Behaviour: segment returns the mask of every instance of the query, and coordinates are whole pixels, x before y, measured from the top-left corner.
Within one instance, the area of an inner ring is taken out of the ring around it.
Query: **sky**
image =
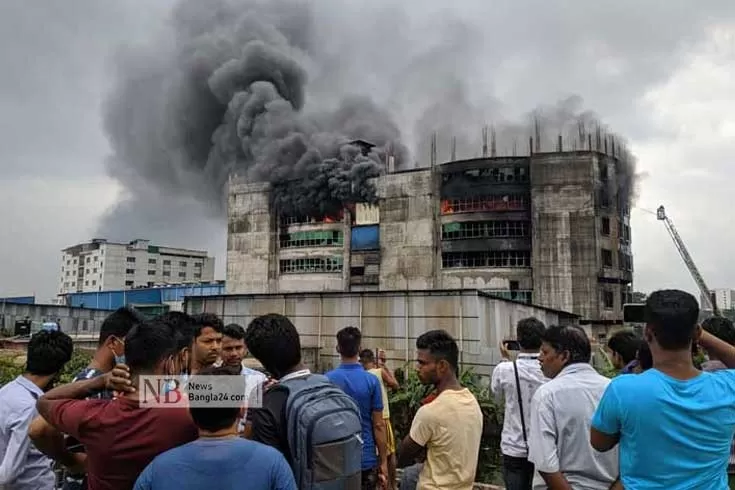
[[[638,194],[632,214],[635,290],[647,292],[670,286],[696,292],[696,287],[662,223],[650,212],[664,204],[710,288],[735,288],[735,266],[724,243],[735,241],[735,228],[729,228],[735,148],[735,5],[731,0],[605,0],[593,3],[586,0],[467,0],[451,3],[435,0],[387,1],[323,0],[309,4],[312,29],[295,34],[306,39],[306,108],[326,107],[347,95],[365,95],[390,112],[409,149],[420,148],[418,131],[432,106],[462,131],[479,135],[482,122],[513,121],[537,107],[575,96],[617,133],[625,137],[638,162]],[[148,238],[163,245],[205,248],[217,257],[217,278],[224,278],[226,231],[223,219],[188,195],[186,187],[151,185],[130,165],[112,163],[117,150],[105,116],[112,102],[119,102],[119,82],[130,63],[125,52],[153,62],[164,58],[177,38],[171,35],[171,12],[178,0],[100,2],[95,0],[0,2],[0,207],[6,231],[0,245],[0,296],[35,294],[43,303],[55,294],[62,248],[105,234],[114,239]],[[253,0],[200,0],[182,12],[196,20],[216,1],[246,6]],[[284,6],[298,0],[272,0],[273,11],[295,16]],[[413,159],[422,160],[421,151],[414,151]]]

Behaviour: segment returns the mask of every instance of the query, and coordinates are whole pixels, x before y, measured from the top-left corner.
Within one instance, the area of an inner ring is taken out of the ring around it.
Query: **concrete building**
[[[110,290],[125,290],[142,287],[150,287],[160,284],[192,282],[193,283],[214,281],[214,257],[208,257],[207,252],[151,245],[149,241],[140,239],[125,243],[115,243],[102,239],[95,239],[89,242],[66,248],[62,252],[60,278],[57,289],[59,295],[81,292],[96,292]]]
[[[631,300],[633,267],[629,210],[618,194],[621,162],[606,144],[600,149],[547,153],[539,152],[517,157],[488,157],[452,162],[419,169],[384,174],[376,180],[379,203],[375,206],[356,204],[337,216],[310,217],[282,216],[269,208],[268,184],[247,184],[235,177],[230,179],[227,272],[227,292],[231,294],[255,294],[324,291],[471,289],[579,315],[581,324],[595,326],[595,334],[599,340],[623,321],[622,305]]]
[[[721,310],[727,311],[735,309],[734,307],[735,303],[735,289],[729,289],[722,288],[710,290],[713,296],[716,302],[717,307]],[[707,302],[704,296],[700,294],[700,305],[704,305],[708,303]]]

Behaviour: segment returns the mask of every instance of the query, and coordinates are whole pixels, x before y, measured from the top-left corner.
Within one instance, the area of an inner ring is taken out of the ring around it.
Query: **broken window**
[[[529,182],[529,172],[527,166],[506,166],[504,167],[495,167],[477,168],[456,172],[447,172],[442,175],[442,181],[445,183],[455,179],[460,179],[471,182],[517,183]]]
[[[632,256],[621,251],[618,251],[618,258],[619,268],[624,271],[632,271]]]
[[[613,258],[612,251],[607,249],[602,249],[601,252],[602,263],[603,267],[605,267],[609,268],[613,267]]]
[[[442,268],[506,268],[531,267],[531,255],[530,251],[490,251],[488,252],[446,252],[442,254]]]
[[[602,217],[601,220],[601,234],[605,236],[609,236],[610,234],[610,218],[606,217]]]
[[[496,238],[525,237],[530,236],[530,223],[526,221],[486,221],[482,222],[461,222],[447,223],[442,225],[442,240],[448,240],[478,238]]]
[[[339,222],[343,221],[344,216],[344,212],[340,211],[333,216],[314,217],[308,216],[289,216],[281,217],[280,223],[282,227],[286,227],[290,225],[308,224],[331,223]]]
[[[614,306],[614,295],[613,291],[607,290],[603,290],[602,293],[602,299],[603,307],[607,309],[612,309]]]
[[[332,257],[322,257],[306,258],[288,259],[280,260],[280,271],[282,274],[291,273],[320,273],[341,272],[343,268],[343,258],[340,256],[334,256]]]
[[[521,211],[528,210],[528,200],[525,194],[511,194],[509,195],[501,195],[477,197],[462,199],[457,199],[443,200],[441,203],[441,214],[449,214],[473,212]]]
[[[300,248],[311,247],[334,246],[343,246],[343,235],[342,231],[332,230],[317,230],[313,231],[304,231],[285,234],[280,236],[280,248]]]

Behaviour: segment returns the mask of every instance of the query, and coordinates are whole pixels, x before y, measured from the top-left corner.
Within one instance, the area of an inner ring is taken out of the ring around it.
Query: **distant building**
[[[715,289],[711,290],[716,302],[717,306],[720,310],[731,310],[735,309],[735,289],[726,289],[723,288],[719,289]],[[700,295],[700,305],[706,305],[707,302],[703,295]]]
[[[109,290],[126,290],[163,284],[192,282],[191,283],[209,282],[214,280],[214,258],[208,256],[206,251],[201,251],[150,245],[150,241],[140,239],[125,243],[115,243],[102,239],[95,239],[89,242],[66,248],[62,252],[60,276],[57,289],[59,295],[82,292],[97,292]]]

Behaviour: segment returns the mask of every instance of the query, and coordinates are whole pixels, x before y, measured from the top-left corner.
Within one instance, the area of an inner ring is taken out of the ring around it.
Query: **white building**
[[[735,289],[726,289],[723,288],[719,289],[715,289],[711,290],[716,299],[717,307],[721,310],[730,310],[735,309]],[[702,305],[706,304],[704,297],[700,296],[700,304]]]
[[[215,258],[206,256],[208,252],[150,245],[149,241],[140,239],[127,243],[113,243],[103,239],[95,239],[90,242],[79,244],[62,250],[62,258],[58,294],[129,289],[174,283],[196,283],[213,281]]]

